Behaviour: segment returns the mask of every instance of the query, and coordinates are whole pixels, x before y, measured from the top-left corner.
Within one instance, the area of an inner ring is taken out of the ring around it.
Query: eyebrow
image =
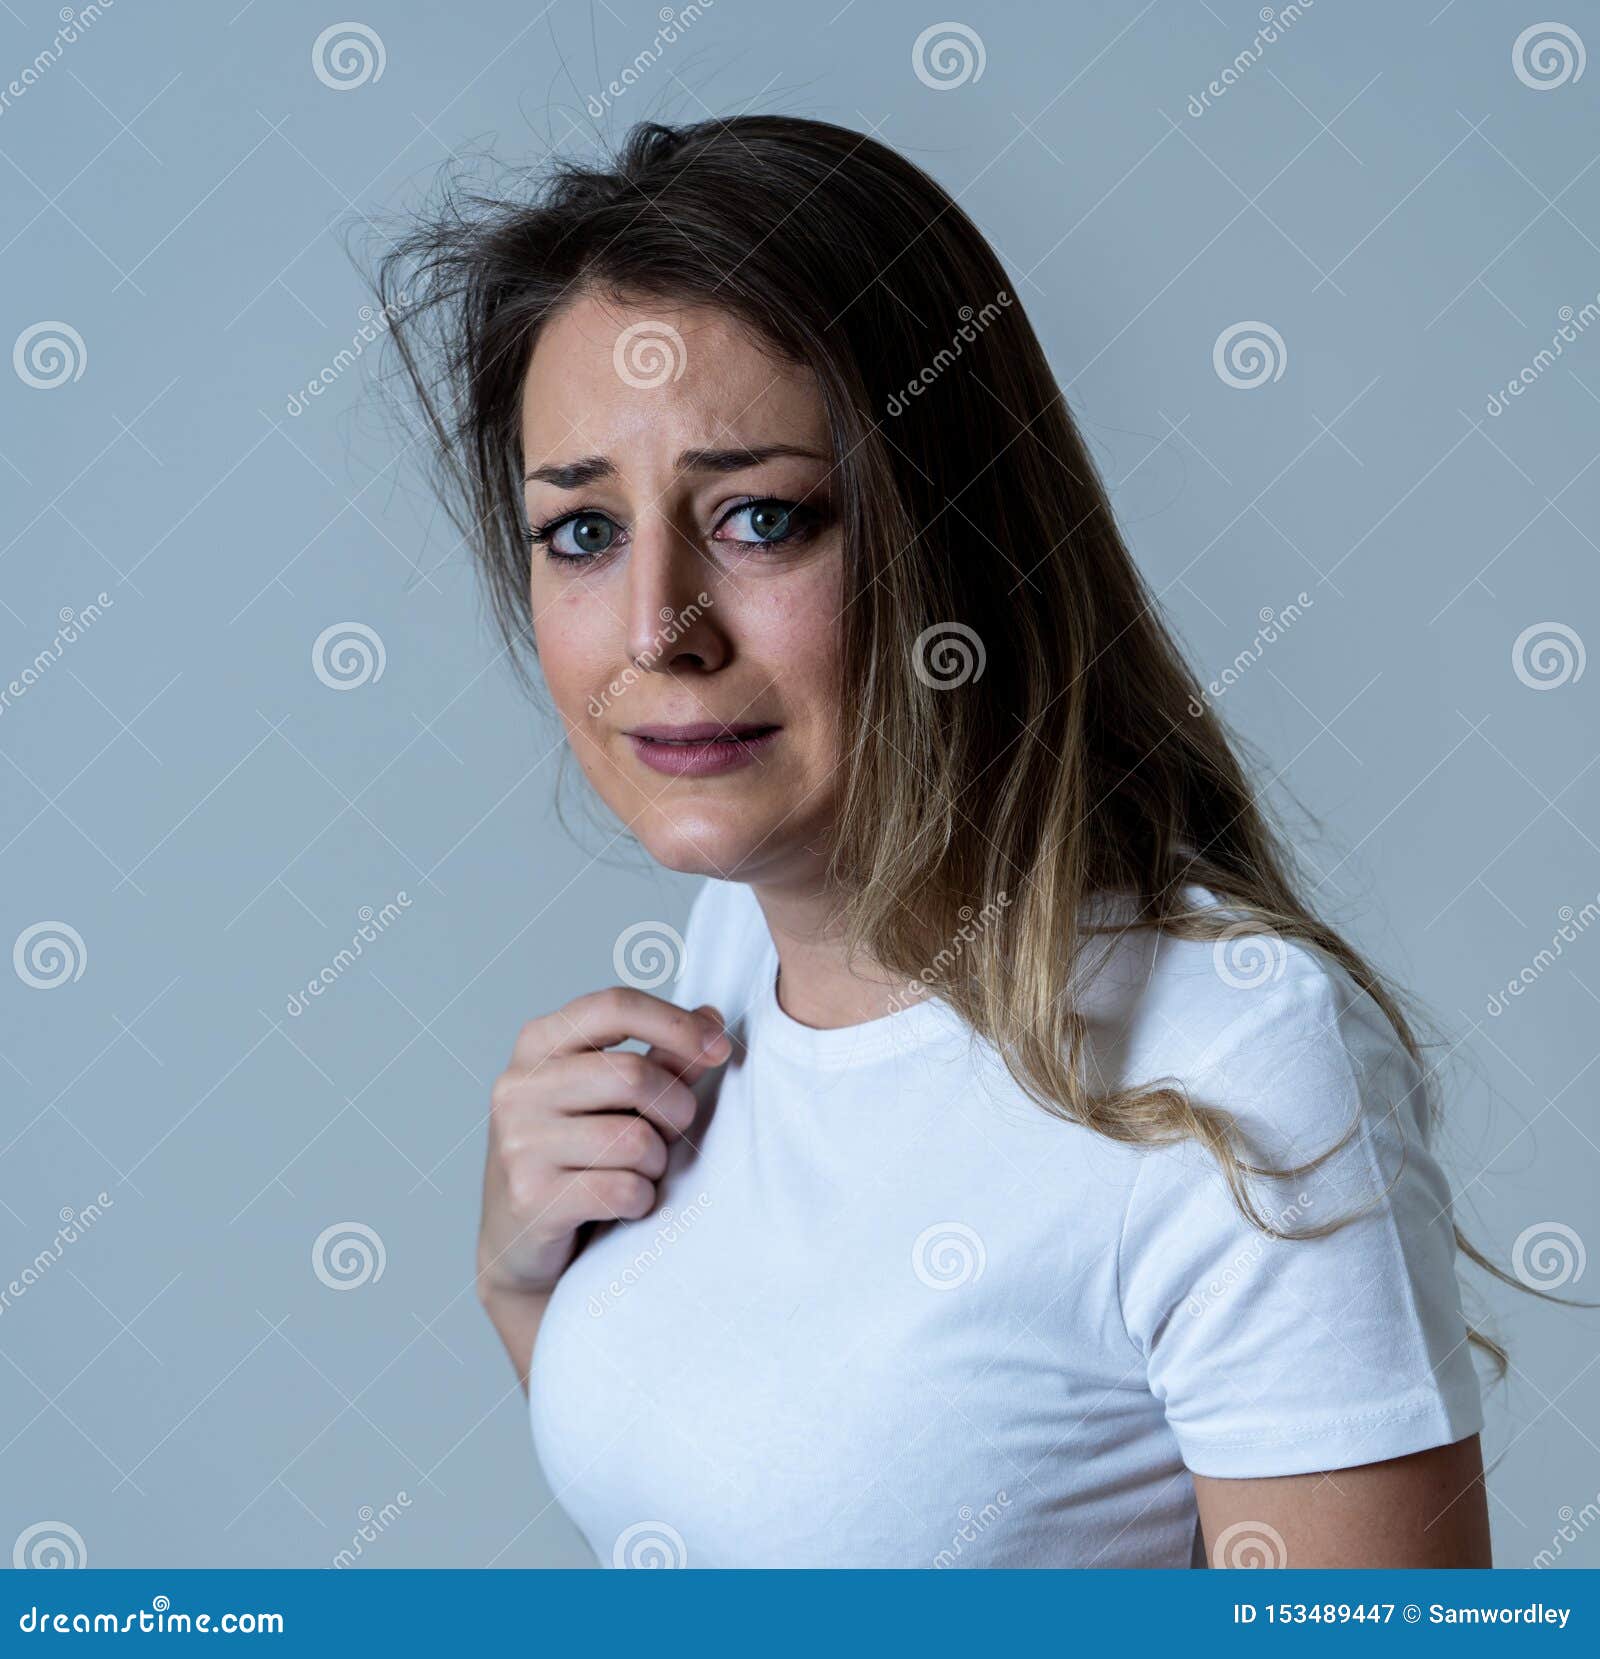
[[[796,457],[824,461],[828,458],[805,447],[785,444],[772,444],[763,446],[685,450],[676,458],[675,470],[732,473],[758,465],[775,458]],[[616,468],[607,456],[593,455],[571,462],[541,466],[525,473],[525,482],[546,482],[563,489],[578,489],[615,475]]]

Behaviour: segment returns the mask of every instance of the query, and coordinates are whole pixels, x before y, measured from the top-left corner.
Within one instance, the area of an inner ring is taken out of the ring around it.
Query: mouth
[[[726,723],[711,721],[679,725],[644,725],[625,733],[638,759],[653,770],[672,776],[708,776],[752,764],[770,749],[782,728],[774,723]]]

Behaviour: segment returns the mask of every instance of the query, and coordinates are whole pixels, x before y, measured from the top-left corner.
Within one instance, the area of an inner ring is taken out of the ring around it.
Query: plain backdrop
[[[973,8],[965,64],[918,40],[942,17],[899,0],[708,4],[669,46],[646,0],[372,6],[352,55],[324,36],[338,17],[306,3],[108,5],[63,47],[57,6],[14,0],[0,11],[0,103],[0,466],[0,687],[0,858],[0,1256],[0,1283],[50,1257],[0,1308],[0,1559],[37,1522],[68,1524],[97,1566],[325,1565],[390,1504],[363,1565],[572,1565],[590,1558],[536,1469],[516,1379],[471,1290],[487,1091],[523,1019],[615,979],[614,943],[639,922],[682,927],[694,882],[654,867],[583,799],[551,717],[516,691],[465,552],[430,497],[361,310],[369,297],[350,254],[375,251],[456,157],[533,170],[639,121],[786,111],[873,132],[939,177],[994,242],[1102,466],[1136,557],[1229,718],[1265,758],[1267,793],[1292,819],[1325,912],[1439,1018],[1458,1218],[1493,1258],[1569,1295],[1593,1297],[1600,997],[1598,671],[1600,506],[1600,260],[1600,69],[1517,41],[1543,14],[1520,2],[1312,3],[1258,51],[1261,8],[1235,0],[1038,0]],[[1501,1564],[1600,1564],[1596,1314],[1559,1309],[1466,1272],[1473,1305],[1512,1348],[1512,1379],[1488,1394],[1493,1524]],[[299,1014],[289,1003],[386,904],[396,908],[357,962]],[[1267,344],[1267,373],[1232,366],[1217,342],[1242,323]],[[334,1291],[319,1274],[344,1229],[358,1286]],[[1261,618],[1297,603],[1299,620],[1261,650]],[[1566,23],[1600,49],[1600,19],[1573,5]],[[102,1213],[59,1249],[62,1215]],[[752,192],[751,238],[772,227]]]

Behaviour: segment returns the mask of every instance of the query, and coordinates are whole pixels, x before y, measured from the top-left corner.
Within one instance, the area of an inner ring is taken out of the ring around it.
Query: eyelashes
[[[780,497],[752,497],[731,507],[714,528],[713,539],[752,549],[788,549],[811,540],[826,524],[829,516],[824,507]],[[546,559],[553,563],[574,566],[595,562],[613,549],[619,528],[606,512],[576,508],[537,525],[520,527],[520,537],[527,546],[542,545]],[[777,516],[783,533],[750,538],[718,536],[714,534],[739,516],[758,512]],[[603,546],[573,552],[554,544],[565,528],[581,524],[586,527],[603,526],[610,529]]]
[[[538,544],[544,547],[547,558],[555,562],[573,564],[588,563],[609,549],[613,538],[608,537],[605,546],[585,552],[570,553],[551,546],[556,535],[568,525],[591,521],[611,525],[612,521],[604,514],[585,510],[575,510],[536,526],[523,529],[523,538],[529,545]]]

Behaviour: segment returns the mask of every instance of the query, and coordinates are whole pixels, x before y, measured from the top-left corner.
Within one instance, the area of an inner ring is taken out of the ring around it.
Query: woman
[[[379,296],[410,295],[393,329],[445,469],[444,495],[480,558],[508,645],[529,645],[592,790],[659,864],[700,877],[673,1001],[627,984],[529,1019],[492,1091],[478,1266],[480,1295],[529,1393],[533,1437],[551,1487],[606,1564],[931,1566],[1488,1565],[1477,1378],[1457,1292],[1449,1189],[1427,1146],[1430,1092],[1408,1024],[1376,973],[1308,908],[1228,737],[1142,585],[1033,330],[985,239],[936,182],[870,137],[820,122],[766,116],[634,129],[613,169],[560,163],[534,201],[450,206],[384,260]]]

